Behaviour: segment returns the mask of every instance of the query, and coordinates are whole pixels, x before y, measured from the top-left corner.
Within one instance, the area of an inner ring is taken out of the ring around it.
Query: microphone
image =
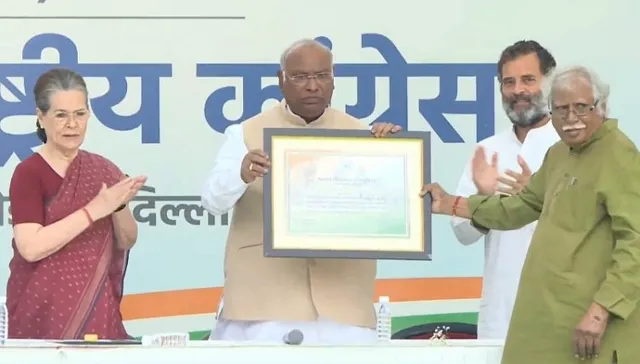
[[[303,341],[304,337],[303,333],[299,330],[298,329],[294,329],[286,333],[283,337],[283,342],[288,345],[300,345]]]

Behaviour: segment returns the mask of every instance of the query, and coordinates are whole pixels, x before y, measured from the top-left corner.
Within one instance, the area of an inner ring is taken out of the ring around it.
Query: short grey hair
[[[547,78],[547,82],[544,87],[550,109],[552,107],[553,97],[553,93],[558,89],[564,89],[569,88],[572,81],[580,80],[592,87],[594,100],[597,100],[596,111],[601,117],[607,117],[609,112],[608,100],[610,93],[610,86],[601,79],[596,72],[585,66],[572,66],[556,72]]]
[[[282,54],[280,58],[280,70],[284,72],[285,64],[287,59],[292,53],[300,48],[310,46],[314,46],[319,47],[327,51],[330,55],[332,64],[333,64],[333,55],[331,49],[315,39],[306,38],[297,41],[290,45]]]
[[[59,91],[66,91],[75,90],[80,91],[86,95],[88,104],[88,90],[85,81],[81,75],[71,70],[62,68],[56,68],[46,72],[39,77],[33,89],[36,107],[44,114],[48,112],[51,106],[51,99],[52,95]],[[47,140],[45,131],[38,119],[36,123],[38,137],[45,144]]]

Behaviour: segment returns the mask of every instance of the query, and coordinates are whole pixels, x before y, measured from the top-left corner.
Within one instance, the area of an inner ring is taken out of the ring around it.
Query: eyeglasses
[[[68,124],[70,121],[79,122],[85,122],[89,118],[90,114],[88,110],[78,110],[74,112],[68,112],[59,110],[54,113],[54,120],[58,123],[64,125]]]
[[[585,116],[590,112],[594,110],[598,103],[598,100],[592,104],[578,103],[573,103],[565,105],[552,105],[551,113],[563,119],[568,117],[572,111],[577,117],[581,117]]]
[[[284,77],[285,77],[291,81],[291,83],[297,86],[303,86],[307,84],[311,79],[316,79],[320,83],[324,84],[330,82],[333,78],[333,72],[323,72],[312,74],[295,74],[290,76],[283,73]]]

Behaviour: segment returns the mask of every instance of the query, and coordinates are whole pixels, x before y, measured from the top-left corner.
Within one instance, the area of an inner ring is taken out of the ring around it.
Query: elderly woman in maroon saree
[[[85,334],[95,334],[104,339],[124,339],[128,337],[122,322],[120,310],[128,252],[137,239],[137,225],[127,205],[146,181],[145,177],[130,178],[124,175],[115,164],[101,156],[79,149],[83,141],[89,116],[87,87],[80,75],[64,69],[56,69],[43,74],[37,82],[34,90],[38,109],[37,133],[44,143],[40,150],[17,165],[11,181],[10,192],[11,213],[14,227],[13,252],[7,289],[7,305],[9,316],[9,337],[29,339],[82,339]]]

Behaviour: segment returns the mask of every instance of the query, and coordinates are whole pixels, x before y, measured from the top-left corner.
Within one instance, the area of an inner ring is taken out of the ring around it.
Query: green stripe
[[[399,317],[393,318],[392,322],[393,332],[397,332],[406,328],[418,325],[439,322],[451,322],[475,324],[477,323],[477,312],[468,312],[464,313],[452,313],[448,314],[426,315]],[[206,330],[204,331],[196,331],[190,332],[190,340],[206,340],[210,334],[210,330]]]
[[[465,313],[454,313],[430,315],[411,316],[392,318],[392,328],[394,333],[409,327],[425,324],[440,322],[459,323],[463,323],[476,324],[477,322],[478,312],[467,312]]]

